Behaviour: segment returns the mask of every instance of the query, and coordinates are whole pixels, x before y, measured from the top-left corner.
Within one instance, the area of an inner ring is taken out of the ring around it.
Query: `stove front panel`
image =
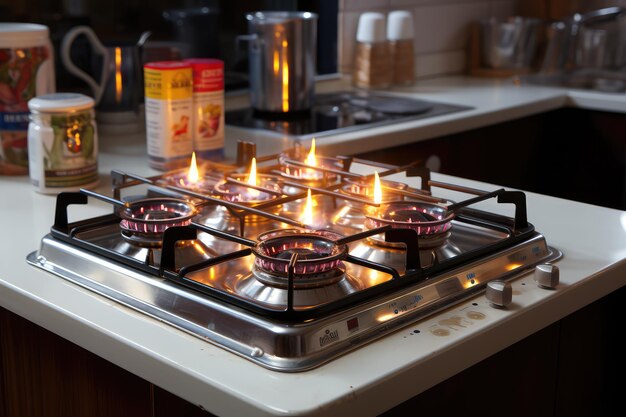
[[[27,261],[31,264],[113,300],[219,346],[268,368],[288,372],[303,371],[320,365],[420,318],[468,297],[483,289],[487,282],[496,279],[511,279],[527,272],[539,263],[549,262],[560,257],[560,253],[548,247],[543,236],[536,234],[533,238],[502,252],[465,266],[429,278],[425,281],[362,303],[330,316],[301,323],[288,323],[260,317],[236,306],[226,304],[209,296],[188,289],[171,281],[133,270],[116,262],[76,248],[49,235],[43,239],[40,250],[29,255]],[[198,279],[220,291],[233,292],[249,278],[251,257],[246,257],[226,266],[191,274],[190,279]],[[385,278],[365,268],[350,270],[350,276],[364,286]],[[270,302],[261,298],[257,302]]]

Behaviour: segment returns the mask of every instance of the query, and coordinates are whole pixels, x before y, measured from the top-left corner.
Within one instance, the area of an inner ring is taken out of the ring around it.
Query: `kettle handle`
[[[109,55],[106,47],[100,41],[92,29],[86,26],[77,26],[69,31],[63,38],[61,46],[61,58],[64,65],[69,72],[85,81],[93,91],[95,104],[98,104],[103,94],[108,72],[106,70],[109,65]],[[78,67],[72,61],[70,55],[70,50],[75,38],[84,33],[95,52],[103,56],[103,62],[102,73],[99,84],[94,78]]]

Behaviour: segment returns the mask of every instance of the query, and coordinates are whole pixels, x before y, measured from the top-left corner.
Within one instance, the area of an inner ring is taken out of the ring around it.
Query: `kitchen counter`
[[[523,84],[510,78],[496,79],[456,76],[419,80],[413,87],[395,87],[385,92],[392,94],[472,107],[472,109],[435,117],[364,129],[317,139],[317,145],[329,153],[340,154],[361,153],[403,145],[500,123],[565,107],[574,107],[592,110],[626,113],[626,93],[607,93]],[[291,144],[292,140],[285,136],[227,126],[226,135],[230,138],[255,141],[262,148],[264,153],[274,153]],[[350,81],[344,78],[318,82],[316,91],[320,93],[350,89]],[[227,109],[241,108],[249,104],[246,93],[229,96],[227,100]],[[234,140],[227,149],[234,153]]]
[[[539,289],[529,274],[513,281],[514,303],[503,309],[491,308],[483,294],[394,333],[311,371],[289,374],[270,371],[224,350],[26,264],[25,255],[35,250],[53,222],[55,197],[35,193],[25,177],[0,177],[0,188],[7,198],[2,199],[0,223],[0,305],[153,383],[217,415],[327,415],[330,409],[334,415],[376,415],[418,394],[457,373],[623,286],[626,282],[626,212],[529,193],[527,199],[529,221],[565,256],[557,264],[561,271],[561,283],[556,290]],[[419,97],[474,106],[475,110],[390,127],[378,128],[325,139],[320,144],[327,153],[354,153],[412,142],[570,105],[597,107],[613,111],[626,111],[626,96],[602,98],[591,94],[536,87],[519,87],[500,81],[448,78],[420,83],[411,89],[395,90],[400,93],[419,93]],[[143,135],[129,137],[102,137],[100,154],[101,192],[107,192],[111,180],[106,173],[115,168],[145,175],[153,172],[148,168]],[[230,150],[235,139],[253,139],[258,141],[260,154],[281,150],[287,141],[255,135],[240,137],[227,129]],[[433,173],[433,179],[486,190],[499,187]],[[466,321],[464,327],[445,327],[446,318],[465,317],[469,311],[483,313],[484,319]],[[96,203],[71,211],[77,217],[109,212],[110,206]],[[494,203],[484,203],[489,210],[511,214]]]

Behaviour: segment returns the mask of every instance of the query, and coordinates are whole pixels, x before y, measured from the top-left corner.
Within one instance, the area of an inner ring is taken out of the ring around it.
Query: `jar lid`
[[[82,94],[74,93],[54,93],[35,97],[28,102],[28,107],[32,112],[41,113],[64,113],[80,111],[90,109],[94,107],[94,102],[93,98]]]
[[[224,62],[218,59],[202,58],[190,58],[183,61],[192,64],[193,78],[193,86],[194,92],[210,92],[222,90],[224,89]]]
[[[48,42],[49,30],[47,26],[32,23],[2,22],[0,25],[0,48],[20,48],[44,45]]]
[[[390,12],[387,19],[387,38],[390,40],[400,40],[413,39],[414,36],[413,19],[411,12],[402,10],[396,10]]]
[[[386,24],[385,17],[382,13],[374,12],[365,12],[360,15],[357,26],[357,33],[356,38],[357,42],[370,43],[386,42]]]
[[[182,69],[191,68],[191,64],[186,62],[178,61],[158,61],[154,62],[151,62],[144,65],[144,68],[148,69],[165,70],[177,70]]]

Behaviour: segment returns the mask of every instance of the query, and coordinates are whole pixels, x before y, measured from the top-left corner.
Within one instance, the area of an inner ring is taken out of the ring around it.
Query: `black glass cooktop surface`
[[[315,104],[309,111],[290,114],[264,113],[248,108],[225,112],[226,124],[245,129],[261,129],[283,135],[288,135],[297,137],[314,135],[320,137],[343,133],[354,130],[385,125],[404,121],[422,119],[471,109],[472,107],[409,98],[381,93],[357,92],[339,92],[328,94],[321,94],[316,96]]]

